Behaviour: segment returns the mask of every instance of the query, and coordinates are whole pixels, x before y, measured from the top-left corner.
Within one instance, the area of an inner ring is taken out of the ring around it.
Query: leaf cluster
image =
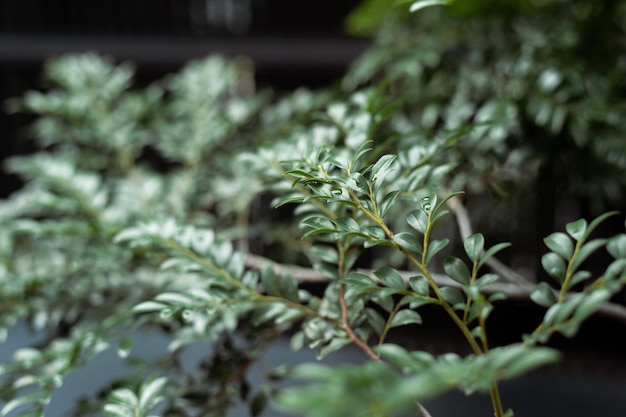
[[[246,403],[256,417],[274,400],[283,409],[313,416],[354,415],[396,415],[449,389],[491,392],[496,416],[505,416],[496,384],[557,360],[558,352],[542,346],[556,332],[573,337],[585,319],[603,307],[626,282],[626,234],[592,239],[592,233],[612,212],[590,221],[578,220],[544,239],[549,251],[540,261],[553,282],[538,283],[528,294],[547,312],[535,331],[508,346],[491,346],[489,316],[507,296],[500,285],[502,272],[486,271],[507,242],[488,246],[489,236],[474,232],[458,238],[445,229],[466,192],[484,191],[484,180],[507,175],[518,180],[530,165],[539,167],[555,142],[525,143],[525,131],[559,135],[570,148],[591,153],[594,161],[622,170],[621,147],[613,140],[621,125],[615,117],[613,86],[620,86],[620,65],[606,79],[591,69],[583,84],[576,65],[569,65],[584,41],[574,36],[583,25],[592,23],[580,0],[577,7],[549,1],[544,7],[579,19],[558,21],[563,34],[547,36],[545,19],[521,8],[488,19],[450,1],[449,9],[430,8],[440,1],[407,2],[421,12],[382,30],[375,46],[348,73],[340,90],[299,91],[277,100],[268,92],[255,92],[248,62],[215,56],[195,62],[142,90],[133,87],[133,68],[89,53],[52,59],[45,69],[50,88],[10,101],[11,109],[38,114],[33,129],[42,151],[8,160],[7,169],[23,177],[27,184],[0,205],[0,337],[20,321],[50,336],[40,346],[21,349],[2,368],[0,416],[39,415],[65,377],[103,350],[114,349],[123,360],[132,352],[131,334],[139,329],[165,332],[171,340],[169,356],[153,362],[128,361],[134,377],[112,381],[92,403],[76,406],[75,415],[147,416],[156,415],[225,415],[238,400]],[[331,367],[311,364],[267,374],[264,386],[251,390],[246,372],[276,338],[290,331],[292,349],[315,349],[320,358],[352,344],[370,360],[365,365]],[[442,309],[471,348],[468,357],[452,353],[436,356],[388,343],[390,330],[405,325],[419,330],[425,306]],[[190,344],[206,342],[216,347],[195,374],[185,371],[179,357]],[[613,259],[599,277],[585,270],[585,261],[604,248]],[[309,382],[305,386],[280,390],[273,383],[291,375]],[[313,293],[303,282],[312,277],[323,282],[324,289]],[[440,36],[420,36],[434,25],[447,28]],[[597,140],[587,134],[599,125]],[[283,265],[286,260],[296,260],[300,267]],[[596,92],[583,96],[581,85]],[[482,64],[498,56],[495,66]],[[261,266],[252,255],[266,257]],[[544,56],[566,56],[563,62]]]

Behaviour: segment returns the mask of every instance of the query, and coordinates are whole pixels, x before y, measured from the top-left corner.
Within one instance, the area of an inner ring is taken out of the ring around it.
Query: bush
[[[540,146],[525,141],[526,124],[557,134],[567,143],[548,146],[581,146],[600,165],[615,155],[613,137],[620,128],[605,112],[615,111],[609,99],[584,121],[574,113],[591,106],[566,68],[542,69],[531,63],[528,72],[508,79],[503,88],[525,90],[536,74],[545,87],[518,99],[497,93],[489,74],[480,71],[481,55],[506,53],[503,45],[466,52],[468,63],[451,69],[461,72],[442,84],[441,75],[450,70],[443,58],[451,43],[444,38],[429,51],[400,43],[391,49],[386,43],[393,32],[382,30],[380,43],[345,77],[342,88],[316,92],[301,90],[279,100],[269,92],[254,92],[249,64],[216,56],[188,64],[182,71],[141,90],[132,89],[133,67],[90,54],[51,59],[45,70],[51,87],[47,92],[32,92],[10,103],[13,110],[39,114],[32,130],[42,146],[39,153],[10,159],[8,169],[24,177],[27,185],[0,204],[0,268],[3,334],[20,321],[50,336],[38,348],[22,348],[2,368],[2,414],[39,415],[64,377],[105,349],[114,348],[124,358],[132,348],[129,335],[138,328],[154,328],[169,335],[171,355],[148,365],[153,377],[141,380],[146,368],[137,365],[134,376],[110,384],[96,403],[76,406],[75,415],[148,416],[156,407],[162,415],[225,415],[237,396],[249,402],[252,415],[259,415],[270,400],[284,410],[325,417],[352,415],[388,416],[416,409],[428,416],[421,403],[456,386],[467,393],[490,391],[496,416],[510,415],[500,400],[497,383],[557,360],[560,353],[544,345],[554,333],[575,336],[582,322],[595,312],[624,309],[609,300],[626,282],[626,233],[592,239],[592,232],[615,212],[568,223],[564,232],[553,232],[543,239],[549,250],[539,261],[552,281],[536,283],[494,259],[507,243],[488,244],[484,234],[474,233],[460,191],[478,193],[502,172],[522,173],[524,164],[546,165]],[[353,343],[367,355],[369,363],[336,367],[312,364],[274,371],[273,378],[302,378],[307,385],[279,389],[269,383],[249,394],[245,376],[246,368],[280,335],[288,331],[293,349],[314,348],[320,358]],[[393,327],[421,324],[424,306],[441,307],[465,339],[472,352],[464,356],[454,352],[437,356],[387,342]],[[490,346],[487,324],[490,314],[514,290],[547,310],[542,321],[515,344]],[[178,364],[178,355],[192,343],[209,340],[220,346],[200,376],[191,376]],[[457,17],[453,40],[478,23],[495,27],[511,19],[509,8],[501,18]],[[585,271],[584,262],[602,248],[612,257],[599,274]],[[562,88],[565,104],[551,105],[547,119],[538,115]],[[323,292],[311,291],[310,282],[323,282]],[[599,123],[603,126],[595,140],[588,136]],[[450,226],[450,217],[457,219],[459,235]],[[610,169],[624,169],[617,157]],[[515,53],[504,54],[503,66]],[[586,176],[584,185],[598,184]]]

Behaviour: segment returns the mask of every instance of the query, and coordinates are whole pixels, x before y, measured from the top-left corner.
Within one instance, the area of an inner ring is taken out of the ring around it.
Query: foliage
[[[0,330],[3,335],[20,320],[49,337],[39,346],[20,349],[2,369],[0,416],[43,415],[45,405],[66,376],[104,350],[114,348],[123,359],[133,350],[129,335],[138,328],[164,331],[171,338],[170,355],[143,367],[132,363],[134,376],[112,382],[93,403],[76,406],[75,415],[224,415],[240,397],[257,417],[270,402],[284,410],[325,417],[352,415],[389,416],[416,409],[427,415],[421,403],[450,389],[490,392],[496,416],[508,415],[499,396],[498,383],[557,360],[560,353],[545,345],[555,332],[574,337],[584,320],[606,306],[626,281],[626,233],[592,239],[593,231],[616,212],[568,223],[565,231],[546,236],[542,266],[553,281],[533,283],[505,268],[487,272],[507,243],[489,246],[483,233],[450,233],[451,217],[463,222],[462,194],[484,191],[484,178],[525,175],[525,164],[544,165],[543,142],[528,142],[527,132],[548,131],[560,134],[554,149],[579,149],[610,170],[623,170],[617,138],[622,123],[610,117],[620,109],[604,82],[621,82],[619,65],[607,79],[591,71],[588,81],[607,95],[584,95],[579,81],[566,65],[543,59],[556,49],[580,47],[561,38],[571,27],[546,40],[540,36],[543,19],[527,11],[516,17],[517,36],[531,32],[537,35],[526,41],[507,39],[501,31],[510,11],[487,19],[451,4],[453,19],[434,6],[418,13],[451,21],[449,29],[431,45],[413,46],[419,37],[382,31],[378,43],[345,77],[342,91],[299,91],[278,100],[269,92],[254,92],[249,64],[213,55],[143,89],[132,88],[133,67],[91,54],[52,59],[45,70],[51,89],[10,101],[11,109],[39,114],[32,131],[41,144],[41,152],[11,159],[6,167],[26,179],[26,185],[0,204]],[[320,359],[352,343],[370,359],[366,364],[331,367],[318,364],[300,365],[290,372],[279,369],[267,376],[268,386],[249,388],[245,372],[273,341],[290,330],[292,349],[315,348]],[[421,324],[425,306],[443,309],[471,348],[469,356],[453,352],[437,356],[388,342],[390,328]],[[499,282],[507,280],[547,312],[535,330],[511,345],[491,346],[489,316],[508,295]],[[210,341],[217,347],[198,372],[190,374],[178,363],[179,354],[198,341]],[[475,25],[483,35],[454,66],[447,65],[444,51]],[[585,261],[604,248],[612,258],[600,273],[585,270]],[[306,385],[281,389],[270,381],[289,377],[306,380]],[[482,61],[495,54],[503,71],[491,73]],[[584,176],[584,187],[604,184],[605,177]],[[323,281],[323,292],[312,291],[306,280]],[[572,7],[546,2],[545,6],[576,13]],[[410,2],[415,9],[444,2]],[[505,39],[525,51],[509,50]],[[270,198],[277,211],[264,208]],[[546,105],[549,117],[538,116]],[[546,85],[534,88],[537,78]]]
[[[369,0],[370,11],[363,7],[352,20],[369,21],[371,26],[381,28],[373,47],[356,62],[344,81],[346,90],[377,80],[389,80],[396,95],[404,98],[402,108],[395,115],[421,137],[430,137],[443,129],[453,129],[472,123],[479,126],[453,150],[469,155],[462,161],[473,166],[461,172],[473,174],[456,179],[454,188],[490,189],[501,194],[510,194],[515,188],[530,182],[535,189],[553,186],[564,191],[591,194],[598,206],[602,196],[620,200],[623,195],[626,149],[623,144],[624,121],[618,115],[623,112],[625,23],[626,7],[622,1],[556,0],[537,1],[513,0],[447,1],[448,7],[429,7],[412,14],[396,12],[381,13],[375,6],[387,2],[378,0]],[[418,1],[410,3],[417,7],[444,1]]]

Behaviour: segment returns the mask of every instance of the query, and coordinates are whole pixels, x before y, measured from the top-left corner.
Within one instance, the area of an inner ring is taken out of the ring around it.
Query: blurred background
[[[0,0],[0,101],[21,95],[29,89],[46,89],[41,76],[44,61],[49,58],[67,53],[92,51],[135,64],[137,86],[145,85],[179,69],[188,61],[214,53],[248,57],[255,67],[255,81],[258,87],[289,91],[301,86],[322,87],[339,80],[348,68],[372,43],[370,37],[349,37],[344,30],[346,17],[363,2],[356,0],[318,0],[314,2],[282,0]],[[499,241],[520,240],[518,247],[530,248],[530,254],[518,254],[516,267],[538,272],[537,253],[546,251],[540,239],[575,216],[593,214],[586,194],[565,194],[564,182],[555,181],[560,168],[571,182],[579,182],[575,174],[588,166],[589,147],[576,147],[566,127],[577,119],[574,111],[552,132],[546,125],[554,126],[558,111],[545,122],[531,109],[534,99],[527,84],[522,84],[519,109],[529,108],[519,140],[543,152],[537,181],[527,181],[516,201],[516,214],[524,214],[526,223],[509,225],[509,206],[492,212],[493,195],[485,193],[466,202],[472,212],[487,211],[477,229],[492,227]],[[574,342],[558,338],[554,343],[572,358],[563,369],[552,369],[504,385],[505,398],[521,415],[620,415],[619,405],[626,383],[621,336],[623,321],[606,319],[591,320]],[[620,28],[615,63],[608,64],[592,55],[603,51],[597,45],[613,45],[603,41],[600,29],[608,27],[599,16],[611,15],[611,7],[618,7],[619,1],[602,0],[580,1],[572,1],[580,7],[571,13],[581,15],[581,38],[590,40],[580,54],[590,61],[570,65],[563,59],[563,66],[593,74],[626,67],[623,32]],[[450,79],[435,74],[457,74],[458,62],[465,59],[471,73],[471,63],[484,64],[467,44],[461,43],[441,53],[442,59],[429,65],[426,47],[422,57],[410,57],[416,62],[423,58],[424,78],[449,81],[451,92],[463,90]],[[22,114],[9,115],[3,110],[0,114],[0,161],[14,154],[27,153],[35,147],[24,130],[34,116]],[[63,415],[64,403],[73,400],[87,383],[105,371],[123,372],[123,365],[112,356],[93,364],[64,388],[49,415],[55,417]],[[494,316],[494,326],[504,330],[502,344],[521,334],[519,328],[506,328],[512,322],[523,327],[536,321],[538,312],[523,302]],[[603,103],[605,93],[611,100],[604,100],[619,114],[626,92],[620,72],[616,70],[608,88],[602,84],[596,90],[597,103]],[[408,332],[396,336],[413,347],[435,351],[458,348],[458,341],[441,331],[441,323],[435,320],[433,339],[438,346],[421,346]],[[10,343],[0,345],[0,361],[4,361],[19,346],[37,342],[24,326],[9,336]],[[449,415],[459,407],[453,403],[467,400],[455,392],[428,407],[435,416]],[[164,341],[139,335],[142,344],[136,349],[145,354],[162,354]],[[266,366],[270,367],[285,361],[288,350],[283,340],[269,353]],[[20,185],[19,179],[0,173],[0,197],[6,197]],[[486,101],[480,88],[469,82],[463,104],[476,100],[476,109]],[[613,170],[609,174],[619,183],[613,208],[624,207],[624,175],[615,175]],[[444,109],[452,93],[441,85],[441,97],[425,95],[430,104],[440,99]],[[469,402],[465,415],[489,415],[488,407],[471,409],[473,403]],[[605,115],[604,107],[599,107],[589,123],[600,132],[597,114]],[[537,59],[561,69],[559,60],[537,54]],[[336,361],[362,360],[348,349]],[[477,45],[495,40],[488,35],[476,37]],[[552,100],[554,90],[548,88],[540,99]],[[623,130],[616,141],[624,153]],[[555,0],[531,1],[536,4],[560,3]],[[622,126],[607,117],[609,128]],[[590,90],[601,81],[589,78]],[[620,156],[612,148],[607,148],[610,157]],[[566,97],[575,103],[577,91]],[[435,83],[429,80],[430,91],[437,91]],[[485,398],[479,398],[480,407],[488,405]],[[497,2],[475,0],[477,5]],[[515,4],[514,0],[502,0],[502,4]],[[548,213],[544,221],[537,213]],[[523,52],[531,47],[518,45]],[[366,1],[370,4],[384,3],[380,1]],[[598,67],[585,65],[599,62]],[[531,69],[528,78],[536,76]],[[302,357],[289,357],[300,362]],[[523,173],[533,168],[523,167]]]
[[[349,65],[369,44],[369,39],[346,36],[342,28],[347,15],[360,2],[356,0],[302,2],[286,0],[60,0],[1,0],[0,5],[0,102],[7,98],[20,96],[29,89],[44,87],[40,79],[43,64],[46,59],[66,53],[91,51],[110,56],[117,60],[133,62],[137,70],[137,85],[146,84],[180,68],[186,62],[214,53],[248,57],[254,62],[257,86],[288,90],[301,86],[315,87],[325,85],[341,76]],[[30,148],[29,142],[17,138],[31,119],[22,115],[9,115],[4,110],[0,114],[0,131],[3,137],[0,147],[0,159],[4,160],[9,155],[27,152]],[[17,179],[3,174],[0,186],[0,197],[5,197],[18,186]]]

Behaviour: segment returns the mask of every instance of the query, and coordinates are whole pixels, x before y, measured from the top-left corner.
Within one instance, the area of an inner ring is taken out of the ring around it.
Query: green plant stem
[[[483,347],[479,346],[466,324],[455,312],[448,302],[442,296],[438,286],[433,278],[423,264],[419,263],[409,251],[401,247],[399,248],[411,262],[419,269],[429,282],[436,296],[441,302],[441,306],[452,319],[463,334],[473,351],[477,355],[481,355],[488,350],[486,335],[483,341]],[[495,417],[503,417],[504,413],[502,407],[501,400],[498,387],[496,381],[490,385],[490,391]],[[483,334],[486,332],[483,326]]]
[[[447,313],[453,320],[464,334],[473,351],[477,354],[483,353],[480,347],[463,321],[458,316],[442,295],[436,282],[424,264],[416,259],[410,251],[394,243],[395,245],[407,258],[426,278],[437,299],[440,301],[441,305]],[[357,196],[350,190],[350,194],[357,208],[378,225],[385,233],[389,239],[393,241],[394,234],[379,216],[373,213],[361,204]]]
[[[476,280],[478,271],[478,262],[473,262],[470,284],[474,284]],[[466,304],[466,309],[464,313],[463,320],[465,322],[467,322],[469,313],[469,309],[471,306],[472,302],[471,298],[468,297]]]
[[[490,396],[492,401],[492,405],[494,410],[495,417],[504,417],[504,411],[502,406],[501,399],[498,386],[495,381],[490,387]]]
[[[390,326],[392,322],[393,319],[400,309],[401,307],[400,303],[397,303],[392,311],[389,315],[382,333],[380,335],[378,344],[381,345],[383,344],[386,337],[391,327]]]
[[[578,257],[580,250],[584,242],[584,239],[579,239],[576,243],[572,256],[568,263],[565,276],[563,283],[559,292],[558,302],[561,303],[565,300],[568,288],[575,271],[574,266]]]
[[[421,263],[406,249],[398,245],[398,248],[407,258],[413,265],[417,267],[427,280],[440,303],[441,306],[452,319],[463,334],[468,342],[474,353],[479,354],[484,353],[472,335],[467,325],[456,313],[452,307],[443,296],[438,285],[426,267]]]
[[[415,258],[411,252],[401,246],[396,244],[396,246],[407,258],[426,278],[437,299],[439,300],[442,307],[455,323],[462,333],[473,351],[477,355],[481,355],[488,350],[486,336],[482,340],[482,348],[476,341],[464,320],[459,317],[451,306],[445,299],[441,293],[438,285],[426,267],[424,262],[420,262]],[[351,191],[349,191],[355,205],[360,210],[383,230],[388,238],[393,241],[393,233],[379,216],[369,210],[361,204],[357,196]],[[497,383],[494,382],[490,387],[490,391],[495,417],[503,417],[504,413],[502,408],[501,399]],[[423,254],[427,253],[425,245]],[[486,330],[483,326],[483,334]],[[430,222],[430,213],[429,215],[429,224]]]
[[[428,225],[425,231],[423,240],[423,244],[422,259],[421,263],[425,266],[427,265],[427,252],[429,248],[430,234],[431,234],[432,226],[431,220],[433,212],[434,211],[429,211],[428,214]]]

